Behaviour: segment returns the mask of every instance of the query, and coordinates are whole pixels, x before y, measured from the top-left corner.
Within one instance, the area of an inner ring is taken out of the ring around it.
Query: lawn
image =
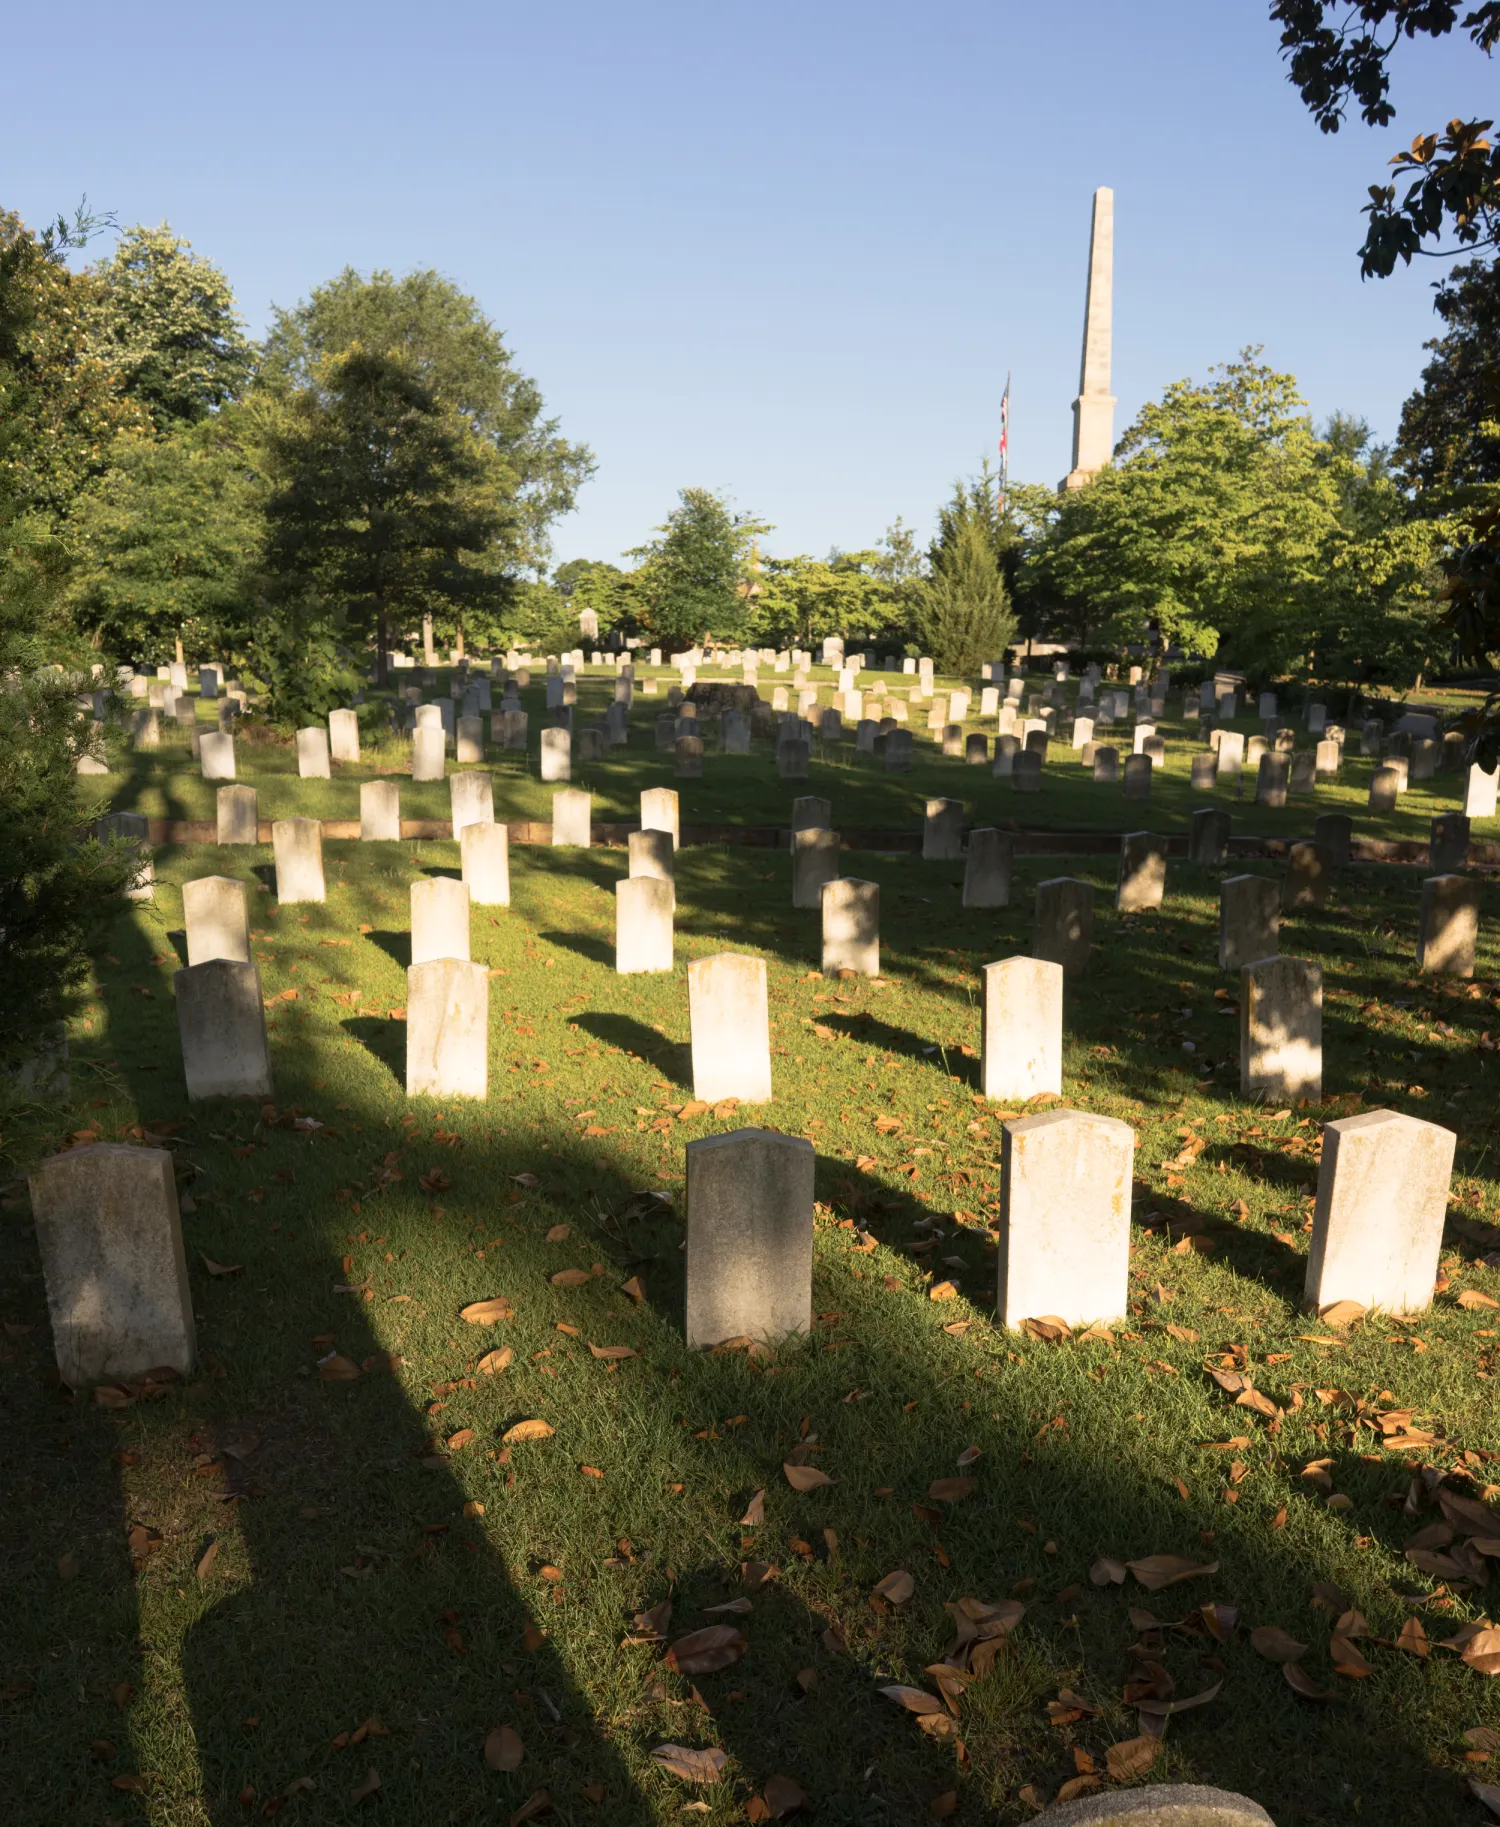
[[[1254,1795],[1282,1827],[1481,1821],[1466,1781],[1498,1771],[1500,1687],[1438,1644],[1485,1615],[1488,1593],[1403,1553],[1437,1518],[1436,1483],[1496,1503],[1500,1194],[1490,1173],[1500,966],[1489,887],[1475,984],[1414,979],[1417,872],[1388,865],[1345,871],[1326,912],[1285,921],[1282,950],[1324,962],[1326,1103],[1292,1110],[1243,1103],[1232,1066],[1234,986],[1216,972],[1217,873],[1173,862],[1162,914],[1118,919],[1111,866],[1068,863],[1099,888],[1093,967],[1066,996],[1065,1101],[1129,1121],[1138,1130],[1130,1318],[1102,1336],[1058,1340],[997,1330],[991,1316],[1001,1110],[977,1096],[978,968],[1029,946],[1032,890],[1057,861],[1021,861],[1009,910],[963,911],[960,866],[854,853],[844,869],[883,885],[883,978],[821,980],[815,915],[790,909],[790,858],[769,850],[690,848],[678,858],[678,968],[670,977],[616,978],[611,963],[617,852],[518,849],[510,910],[474,910],[473,954],[491,967],[491,1094],[485,1106],[405,1100],[402,1079],[409,884],[458,865],[456,845],[327,843],[328,904],[277,910],[266,848],[160,852],[157,897],[115,921],[73,1031],[73,1103],[12,1111],[2,1145],[13,1174],[72,1137],[156,1141],[176,1154],[203,1369],[190,1386],[72,1398],[58,1389],[24,1182],[5,1190],[0,1347],[5,1426],[2,1791],[13,1823],[460,1822],[540,1818],[617,1823],[756,1820],[773,1776],[800,1784],[821,1823],[1023,1822],[1067,1783],[1141,1779],[1142,1697],[1211,1698],[1168,1719],[1150,1780],[1202,1780]],[[770,1352],[691,1354],[682,1342],[682,1147],[746,1115],[692,1109],[684,963],[720,948],[759,952],[769,963],[775,1101],[751,1118],[811,1137],[819,1151],[813,1335]],[[1337,1330],[1298,1310],[1321,1121],[1383,1104],[1459,1131],[1443,1292],[1416,1322],[1372,1315]],[[180,883],[205,872],[246,879],[277,1073],[275,1105],[187,1106],[170,982],[182,958]],[[1024,1606],[993,1663],[928,1730],[879,1690],[936,1687],[962,1599]],[[663,1646],[714,1623],[743,1632],[743,1654],[717,1672],[678,1673]],[[1205,1570],[1160,1592],[1098,1564],[1175,1554]],[[1367,1620],[1362,1679],[1333,1671],[1329,1626],[1346,1606]],[[691,1785],[650,1756],[663,1743],[726,1754],[719,1780]],[[1308,1699],[1249,1637],[1270,1626],[1297,1639]],[[919,778],[866,780],[850,767],[843,780],[914,814]],[[1248,1373],[1270,1412],[1235,1402],[1209,1371]],[[460,1309],[499,1297],[509,1316],[469,1325]],[[784,1467],[816,1466],[833,1481],[799,1491]],[[984,773],[973,810],[1009,805]],[[894,1573],[911,1576],[900,1604],[875,1592]],[[524,1420],[546,1421],[547,1438],[504,1440]]]

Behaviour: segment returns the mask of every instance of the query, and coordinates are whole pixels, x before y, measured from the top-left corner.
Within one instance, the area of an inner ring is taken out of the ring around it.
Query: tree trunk
[[[377,615],[377,628],[376,633],[377,643],[374,673],[374,683],[378,689],[387,683],[388,620],[383,608]]]
[[[184,650],[182,641],[179,634],[175,641],[175,656],[176,662],[180,664],[184,662]]]
[[[422,631],[424,658],[425,665],[430,668],[436,665],[436,658],[433,645],[433,626],[431,614],[424,614],[423,619]]]
[[[456,653],[461,661],[465,656],[464,637],[462,619],[457,622],[456,643]]]

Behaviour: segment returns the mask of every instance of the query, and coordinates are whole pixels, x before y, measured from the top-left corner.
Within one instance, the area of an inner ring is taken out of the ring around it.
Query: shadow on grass
[[[691,1083],[690,1052],[688,1046],[675,1043],[634,1018],[621,1014],[599,1011],[581,1011],[571,1017],[573,1024],[593,1035],[604,1044],[630,1056],[638,1057],[678,1084],[689,1087]]]
[[[602,939],[585,934],[552,930],[539,932],[538,937],[547,942],[604,966],[612,968],[615,963],[615,949],[613,945]]]
[[[369,943],[385,953],[404,973],[411,965],[411,932],[399,932],[388,930],[377,930],[364,935]]]
[[[342,1031],[361,1047],[390,1074],[396,1086],[404,1091],[405,1079],[406,1027],[404,1022],[371,1016],[356,1016],[344,1020],[339,1024]]]

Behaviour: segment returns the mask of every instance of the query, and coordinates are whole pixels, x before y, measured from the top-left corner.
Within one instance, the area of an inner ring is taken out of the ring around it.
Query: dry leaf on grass
[[[939,1714],[944,1711],[943,1701],[925,1691],[904,1685],[881,1686],[878,1691],[908,1711],[919,1716]]]
[[[1150,1698],[1138,1701],[1138,1709],[1141,1714],[1164,1718],[1208,1704],[1217,1697],[1222,1690],[1224,1683],[1220,1681],[1197,1694],[1178,1700],[1161,1700]]]
[[[766,1782],[762,1795],[768,1819],[781,1819],[809,1807],[809,1797],[793,1779],[777,1773]]]
[[[338,1382],[357,1380],[361,1374],[359,1366],[346,1357],[333,1353],[319,1362],[318,1369],[320,1378],[325,1381]]]
[[[551,1227],[546,1234],[545,1241],[550,1244],[565,1241],[571,1234],[571,1225],[566,1223],[560,1223]]]
[[[805,1492],[832,1485],[835,1481],[827,1474],[815,1466],[786,1463],[782,1468],[788,1484],[796,1491]]]
[[[1425,1659],[1430,1655],[1430,1645],[1425,1631],[1419,1619],[1412,1617],[1407,1620],[1395,1640],[1397,1648]]]
[[[350,1793],[350,1800],[355,1803],[362,1803],[372,1798],[381,1789],[381,1779],[373,1766],[368,1769],[364,1778]]]
[[[765,1491],[763,1488],[754,1493],[749,1502],[745,1513],[739,1520],[738,1526],[749,1527],[760,1525],[764,1519],[764,1505]]]
[[[1321,1690],[1313,1679],[1297,1662],[1282,1662],[1283,1677],[1294,1692],[1303,1698],[1315,1701],[1328,1701],[1335,1697],[1333,1692]]]
[[[1500,1301],[1478,1290],[1466,1289],[1457,1296],[1458,1305],[1469,1310],[1500,1308]]]
[[[944,1280],[933,1285],[929,1290],[928,1297],[930,1301],[939,1302],[955,1299],[958,1293],[956,1285],[951,1280]]]
[[[502,1435],[502,1440],[506,1445],[549,1438],[555,1433],[555,1429],[543,1419],[533,1418],[520,1421],[515,1424]]]
[[[510,1302],[502,1296],[471,1303],[460,1310],[459,1318],[470,1324],[488,1326],[513,1317],[513,1309]]]
[[[1187,1580],[1212,1574],[1218,1571],[1218,1562],[1196,1563],[1184,1557],[1170,1554],[1159,1554],[1128,1562],[1127,1566],[1138,1582],[1151,1591],[1160,1591]]]
[[[1500,1817],[1500,1785],[1486,1783],[1471,1777],[1469,1781],[1470,1792],[1499,1819]]]
[[[672,1645],[665,1658],[667,1665],[683,1675],[711,1674],[729,1666],[740,1660],[748,1646],[748,1641],[743,1632],[731,1625],[715,1625],[687,1634]]]
[[[212,1277],[219,1277],[226,1276],[241,1272],[242,1265],[226,1265],[218,1263],[207,1256],[200,1254],[200,1258],[207,1273]]]
[[[539,1177],[535,1174],[528,1171],[511,1176],[513,1183],[528,1189],[533,1189],[539,1185]]]
[[[1111,1557],[1098,1557],[1089,1569],[1089,1577],[1092,1584],[1098,1587],[1123,1584],[1127,1576],[1127,1567],[1125,1563]]]
[[[1318,1317],[1325,1324],[1336,1330],[1341,1330],[1352,1324],[1367,1312],[1367,1308],[1360,1303],[1352,1300],[1341,1300],[1319,1310]]]
[[[201,1581],[207,1578],[217,1559],[219,1551],[219,1544],[216,1540],[208,1544],[196,1567],[196,1577]]]
[[[1348,1679],[1362,1679],[1374,1674],[1373,1666],[1348,1638],[1335,1634],[1330,1638],[1330,1654],[1336,1674]]]
[[[510,1346],[485,1353],[478,1361],[476,1368],[481,1373],[487,1375],[497,1374],[507,1369],[513,1361],[514,1353]]]
[[[1249,1637],[1250,1644],[1257,1654],[1268,1660],[1284,1664],[1297,1661],[1307,1653],[1308,1645],[1300,1642],[1278,1626],[1262,1626],[1251,1630]]]
[[[595,1359],[606,1361],[622,1361],[639,1355],[633,1348],[621,1345],[601,1346],[589,1342],[589,1351]]]
[[[447,1450],[451,1452],[460,1451],[473,1440],[475,1431],[471,1428],[462,1428],[454,1432],[446,1441]]]
[[[932,1818],[946,1818],[957,1811],[958,1803],[957,1791],[949,1790],[937,1796],[929,1803],[928,1812]]]
[[[551,1812],[552,1805],[548,1791],[544,1788],[534,1792],[521,1807],[513,1812],[509,1817],[508,1827],[523,1827],[524,1824]]]
[[[951,1502],[958,1502],[972,1494],[976,1481],[968,1476],[935,1479],[929,1487],[928,1496],[936,1501]]]
[[[911,1598],[915,1589],[914,1577],[904,1570],[898,1569],[884,1577],[873,1590],[873,1596],[878,1596],[895,1606],[900,1606]]]
[[[1096,1790],[1102,1786],[1102,1779],[1096,1775],[1081,1775],[1068,1780],[1060,1786],[1056,1800],[1060,1804],[1065,1803]]]
[[[1160,1751],[1160,1740],[1149,1736],[1142,1736],[1112,1744],[1106,1752],[1106,1769],[1111,1780],[1122,1783],[1143,1774],[1152,1767]]]
[[[570,1268],[556,1272],[549,1277],[551,1284],[556,1287],[571,1288],[584,1286],[592,1279],[590,1272],[579,1268]]]
[[[1488,1676],[1500,1675],[1500,1627],[1480,1627],[1466,1642],[1460,1652],[1460,1659],[1475,1671]]]
[[[621,1291],[635,1304],[639,1305],[643,1303],[645,1299],[644,1289],[638,1277],[631,1276],[621,1287]]]
[[[651,1753],[652,1760],[671,1773],[686,1781],[697,1783],[713,1783],[719,1780],[727,1760],[726,1754],[716,1747],[697,1749],[666,1743],[655,1748]]]
[[[486,1735],[483,1750],[485,1764],[492,1772],[513,1772],[520,1766],[525,1754],[523,1741],[518,1733],[512,1726],[507,1724],[494,1727]]]

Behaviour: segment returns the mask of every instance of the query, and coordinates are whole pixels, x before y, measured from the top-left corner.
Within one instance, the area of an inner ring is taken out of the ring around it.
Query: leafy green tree
[[[787,559],[769,558],[763,563],[751,601],[747,633],[752,642],[811,646],[829,634],[896,644],[903,639],[909,605],[898,587],[881,574],[884,555],[872,549],[817,560],[804,556]]]
[[[74,619],[99,649],[153,663],[173,659],[178,638],[188,653],[223,655],[242,649],[249,635],[249,607],[264,528],[262,509],[264,490],[243,411],[233,406],[159,439],[132,437],[117,441],[113,466],[81,494],[71,527],[76,560],[71,589]]]
[[[1269,13],[1283,27],[1281,42],[1293,82],[1324,133],[1338,132],[1352,101],[1367,124],[1384,128],[1397,112],[1390,98],[1389,63],[1402,39],[1441,38],[1460,27],[1487,57],[1500,42],[1500,0],[1481,0],[1465,14],[1455,0],[1274,0]],[[1500,150],[1484,137],[1492,121],[1452,119],[1445,132],[1418,134],[1408,151],[1391,160],[1404,187],[1398,199],[1396,182],[1370,186],[1367,235],[1360,250],[1363,276],[1388,276],[1398,262],[1432,251],[1423,244],[1451,234],[1459,246],[1495,246],[1500,232]]]
[[[331,360],[357,348],[388,359],[411,375],[438,409],[463,421],[486,472],[486,492],[504,508],[502,523],[474,562],[511,576],[546,569],[551,523],[574,506],[578,489],[594,471],[594,461],[587,447],[562,438],[556,419],[546,417],[537,383],[518,371],[499,331],[481,312],[475,300],[434,271],[413,272],[399,279],[382,270],[365,277],[349,268],[293,309],[277,311],[263,348],[259,383],[275,394],[321,396]]]
[[[1433,356],[1424,368],[1419,386],[1403,407],[1397,446],[1398,460],[1408,480],[1441,507],[1456,499],[1475,500],[1475,491],[1500,485],[1500,261],[1474,261],[1454,268],[1436,289],[1434,307],[1445,328],[1443,335],[1423,345]]]
[[[680,491],[679,502],[653,541],[627,554],[640,561],[636,574],[638,614],[642,628],[667,651],[680,651],[707,637],[736,642],[745,638],[753,579],[750,568],[756,540],[771,529],[747,515],[734,514],[720,495],[705,489],[691,488]]]
[[[566,613],[571,615],[573,640],[578,640],[577,618],[584,610],[593,610],[597,617],[601,637],[614,630],[624,633],[635,633],[634,613],[636,585],[635,575],[605,561],[574,559],[556,568],[552,581],[567,603]]]
[[[243,330],[229,282],[214,264],[192,252],[190,245],[164,224],[154,229],[138,226],[124,230],[113,253],[92,270],[84,321],[91,353],[120,374],[126,394],[144,407],[159,435],[201,420],[242,393],[252,371],[253,349]]]
[[[934,549],[930,574],[915,599],[915,630],[924,652],[930,654],[941,672],[960,675],[976,674],[982,662],[1000,658],[1015,635],[1015,626],[991,529],[980,512],[952,515]]]

